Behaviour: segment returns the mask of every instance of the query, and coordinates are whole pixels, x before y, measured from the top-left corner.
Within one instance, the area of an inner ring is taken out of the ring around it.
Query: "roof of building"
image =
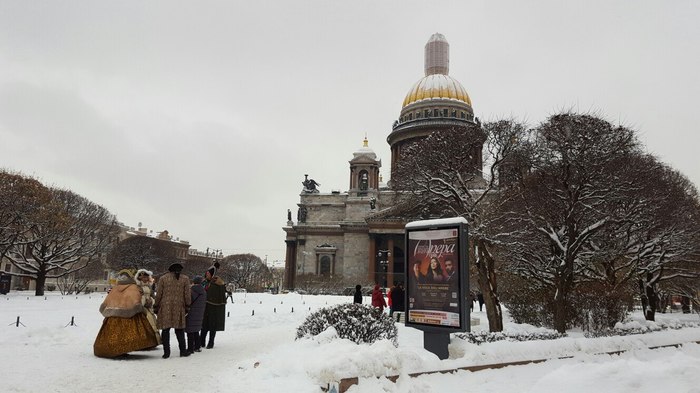
[[[424,77],[414,84],[404,99],[402,107],[405,107],[413,103],[424,100],[441,99],[450,99],[460,101],[472,106],[471,101],[467,92],[460,82],[448,75],[444,74],[432,74]]]

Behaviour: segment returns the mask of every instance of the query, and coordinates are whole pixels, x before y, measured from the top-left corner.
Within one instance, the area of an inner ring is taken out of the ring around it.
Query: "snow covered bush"
[[[379,340],[388,339],[396,346],[398,346],[397,335],[397,329],[392,318],[377,309],[367,305],[353,304],[342,304],[321,309],[309,315],[297,330],[296,339],[311,336],[317,336],[330,327],[336,330],[338,337],[348,339],[357,343],[372,343]]]
[[[562,334],[552,330],[547,332],[520,332],[516,333],[502,332],[492,332],[484,331],[461,333],[455,334],[455,337],[477,345],[504,340],[513,341],[551,340],[566,337],[566,334]]]
[[[674,320],[665,323],[661,322],[645,321],[643,322],[633,321],[625,323],[617,323],[614,328],[595,331],[586,332],[585,336],[590,338],[595,337],[622,336],[651,333],[656,331],[669,330],[676,330],[686,328],[696,328],[700,327],[698,323]]]

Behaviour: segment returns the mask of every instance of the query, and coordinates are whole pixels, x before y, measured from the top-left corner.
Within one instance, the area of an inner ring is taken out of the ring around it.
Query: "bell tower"
[[[375,153],[368,145],[368,138],[365,136],[362,147],[353,153],[354,158],[349,161],[350,167],[350,179],[349,194],[353,196],[360,196],[375,195],[379,189],[379,168],[381,168],[381,160],[378,160]]]

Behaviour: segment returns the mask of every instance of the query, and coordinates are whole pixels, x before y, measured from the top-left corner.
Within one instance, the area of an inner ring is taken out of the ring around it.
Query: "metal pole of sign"
[[[434,332],[424,331],[424,349],[425,349],[437,355],[439,359],[443,360],[449,358],[449,352],[448,348],[450,341],[450,337],[449,333],[443,332]]]

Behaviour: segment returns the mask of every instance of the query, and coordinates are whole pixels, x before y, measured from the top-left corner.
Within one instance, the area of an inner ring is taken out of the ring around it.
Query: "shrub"
[[[614,328],[617,324],[625,321],[632,310],[634,302],[633,298],[634,290],[626,285],[620,286],[612,290],[599,283],[587,283],[578,286],[572,293],[570,301],[572,308],[575,312],[576,316],[574,320],[576,326],[580,326],[583,331],[593,335],[602,334]]]
[[[54,291],[56,288],[56,286],[54,285],[46,285],[47,292],[48,291]]]
[[[568,335],[553,331],[545,332],[494,332],[480,331],[476,332],[458,333],[454,337],[465,340],[471,343],[479,345],[481,344],[505,340],[510,341],[521,341],[544,340],[550,340],[565,337]]]
[[[356,343],[372,343],[378,340],[385,339],[391,340],[394,346],[398,346],[397,335],[397,329],[391,317],[377,309],[370,306],[350,303],[324,308],[309,315],[297,330],[297,339],[309,336],[316,336],[332,326],[338,332],[338,337],[348,339]]]

